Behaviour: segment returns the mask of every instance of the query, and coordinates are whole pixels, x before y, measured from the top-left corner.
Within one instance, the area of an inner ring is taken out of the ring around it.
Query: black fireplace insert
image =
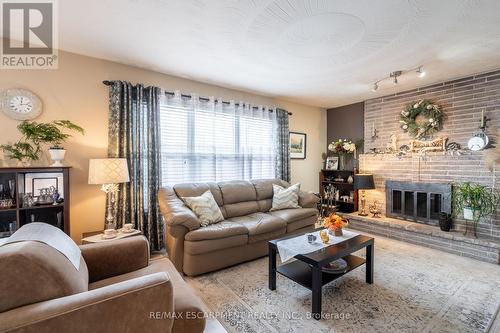
[[[451,184],[441,184],[419,183],[400,181],[386,181],[386,216],[393,217],[437,226],[439,223],[439,212],[451,213],[451,198],[452,188]]]

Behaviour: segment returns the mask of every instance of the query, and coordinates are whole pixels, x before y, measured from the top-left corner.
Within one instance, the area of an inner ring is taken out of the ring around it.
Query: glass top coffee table
[[[294,261],[278,266],[276,265],[277,247],[277,242],[294,237],[301,237],[300,234],[268,241],[269,255],[269,290],[276,290],[276,272],[290,279],[312,291],[312,316],[316,319],[321,319],[322,287],[358,267],[366,263],[366,283],[373,284],[374,257],[374,238],[363,235],[358,235],[336,244],[333,244],[311,253],[296,255]],[[338,274],[326,273],[321,270],[324,265],[340,258],[344,259],[348,265],[347,269],[342,273]],[[366,260],[351,253],[353,253],[366,247]],[[304,233],[304,241],[308,242]]]

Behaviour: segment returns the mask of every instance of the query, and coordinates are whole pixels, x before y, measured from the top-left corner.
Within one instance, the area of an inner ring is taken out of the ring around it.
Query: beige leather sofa
[[[82,256],[79,271],[58,251],[42,243],[30,241],[10,244],[0,247],[0,332],[46,333],[65,332],[203,332],[205,325],[200,301],[193,293],[168,259],[160,259],[149,262],[149,244],[143,236],[136,236],[106,243],[81,245]]]
[[[177,269],[189,276],[193,276],[223,268],[239,263],[267,255],[268,251],[267,241],[291,233],[305,232],[311,230],[316,220],[317,211],[316,207],[318,199],[314,194],[301,192],[299,196],[299,205],[303,208],[274,211],[269,211],[272,205],[273,190],[272,183],[286,187],[290,186],[286,182],[276,179],[270,180],[235,181],[212,183],[179,184],[172,187],[162,188],[158,195],[160,207],[166,223],[166,245],[169,256]],[[180,197],[200,196],[209,188],[221,210],[225,220],[202,228],[197,217],[183,202]]]

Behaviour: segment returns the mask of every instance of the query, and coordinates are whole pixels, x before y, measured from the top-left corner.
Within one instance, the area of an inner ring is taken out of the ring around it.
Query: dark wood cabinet
[[[354,189],[353,184],[348,182],[349,177],[355,178],[354,177],[355,172],[350,170],[327,170],[325,169],[320,171],[319,176],[319,184],[322,207],[332,206],[336,206],[337,211],[347,213],[351,213],[358,210],[358,191]],[[339,197],[337,201],[335,197],[326,198],[325,194],[329,187],[334,188],[339,191]],[[348,200],[342,199],[348,196]]]
[[[51,224],[63,230],[66,234],[70,235],[70,190],[69,185],[70,167],[30,167],[8,168],[0,168],[0,238],[7,237],[11,235],[15,230],[28,223],[35,222],[42,222]],[[57,196],[47,194],[41,196],[40,190],[49,188],[52,192],[52,186],[56,189],[60,200],[54,201]],[[33,200],[27,199],[29,192]]]

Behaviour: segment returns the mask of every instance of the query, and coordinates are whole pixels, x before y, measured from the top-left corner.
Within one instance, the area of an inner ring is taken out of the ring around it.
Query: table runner
[[[282,263],[287,261],[297,255],[310,253],[331,245],[336,244],[359,235],[359,234],[354,232],[343,229],[343,236],[336,236],[330,235],[329,243],[323,244],[319,234],[320,230],[277,242],[277,246],[280,257]],[[315,242],[311,244],[307,241],[307,235],[314,234],[317,238]]]

